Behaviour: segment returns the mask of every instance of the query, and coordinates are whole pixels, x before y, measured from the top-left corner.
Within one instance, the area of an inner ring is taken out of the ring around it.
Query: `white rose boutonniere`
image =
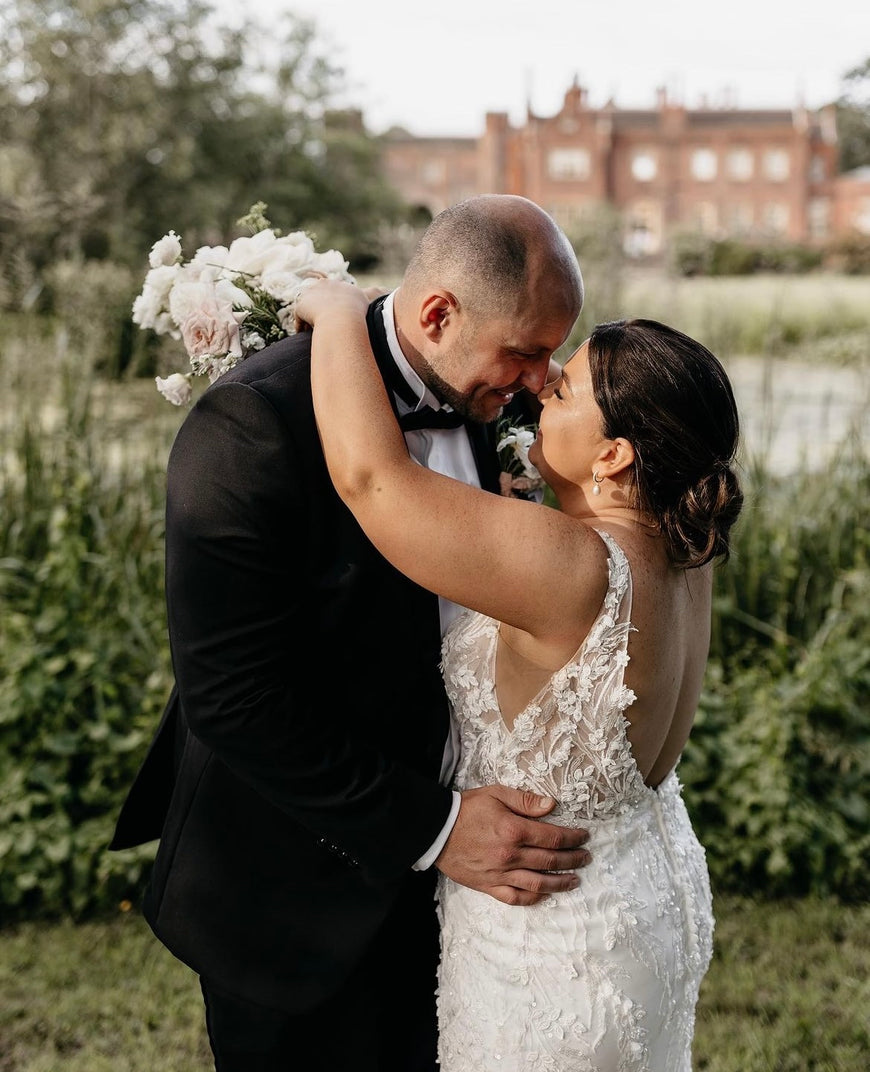
[[[544,481],[536,467],[529,460],[528,455],[529,449],[536,438],[537,432],[533,427],[511,425],[506,419],[502,419],[497,427],[498,438],[497,449],[502,467],[501,478],[501,494],[507,496],[535,491],[543,486]]]
[[[237,224],[251,229],[252,235],[235,239],[229,246],[200,247],[188,262],[182,260],[182,239],[172,230],[154,244],[149,255],[149,270],[133,306],[132,319],[139,327],[180,340],[187,353],[192,372],[155,378],[158,390],[174,405],[188,405],[192,399],[191,377],[205,375],[211,383],[253,352],[295,332],[294,305],[302,290],[314,279],[325,276],[355,282],[341,253],[335,249],[318,253],[310,236],[300,230],[286,235],[271,227],[264,214],[267,205],[259,201]]]

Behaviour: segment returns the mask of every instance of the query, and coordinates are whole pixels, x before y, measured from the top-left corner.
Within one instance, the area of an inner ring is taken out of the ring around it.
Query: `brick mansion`
[[[659,89],[653,109],[620,109],[611,101],[599,108],[589,107],[587,90],[574,81],[557,115],[538,116],[529,109],[523,125],[512,126],[506,113],[488,112],[480,137],[417,137],[395,128],[382,137],[386,176],[407,202],[433,214],[466,197],[480,193],[517,193],[538,202],[568,230],[586,210],[603,203],[617,208],[624,223],[626,252],[638,256],[658,254],[674,230],[696,229],[709,236],[816,244],[853,231],[870,235],[870,167],[839,173],[835,105],[815,110],[749,110],[726,107],[686,108]]]

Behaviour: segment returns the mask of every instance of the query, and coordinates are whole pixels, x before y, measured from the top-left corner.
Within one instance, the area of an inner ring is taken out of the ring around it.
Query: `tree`
[[[316,226],[321,242],[340,235],[347,256],[357,234],[364,249],[375,218],[397,210],[380,176],[373,144],[362,128],[335,134],[326,121],[341,75],[318,50],[312,25],[290,14],[271,20],[268,29],[250,21],[235,29],[217,23],[208,0],[0,0],[0,254],[23,249],[37,270],[61,258],[105,258],[139,267],[151,243],[172,227],[183,234],[186,248],[232,237],[234,221],[257,199],[267,201],[276,224],[289,230]]]
[[[843,78],[843,91],[837,103],[837,116],[841,171],[848,171],[860,166],[870,165],[870,56],[864,62],[847,72]]]

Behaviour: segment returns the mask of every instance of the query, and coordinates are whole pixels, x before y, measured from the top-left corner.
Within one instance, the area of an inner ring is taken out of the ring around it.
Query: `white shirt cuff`
[[[434,862],[440,853],[454,825],[458,815],[461,801],[461,796],[459,792],[453,791],[453,801],[450,812],[444,826],[436,840],[425,854],[414,864],[412,869],[419,871],[428,869]]]

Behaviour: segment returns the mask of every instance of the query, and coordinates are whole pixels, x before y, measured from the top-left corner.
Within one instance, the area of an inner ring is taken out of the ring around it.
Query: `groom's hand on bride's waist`
[[[457,820],[435,866],[457,883],[488,894],[509,905],[532,905],[548,895],[576,888],[580,880],[575,871],[590,862],[591,855],[584,847],[589,835],[586,829],[559,826],[540,820],[554,808],[555,800],[529,792],[496,785],[464,791]]]

